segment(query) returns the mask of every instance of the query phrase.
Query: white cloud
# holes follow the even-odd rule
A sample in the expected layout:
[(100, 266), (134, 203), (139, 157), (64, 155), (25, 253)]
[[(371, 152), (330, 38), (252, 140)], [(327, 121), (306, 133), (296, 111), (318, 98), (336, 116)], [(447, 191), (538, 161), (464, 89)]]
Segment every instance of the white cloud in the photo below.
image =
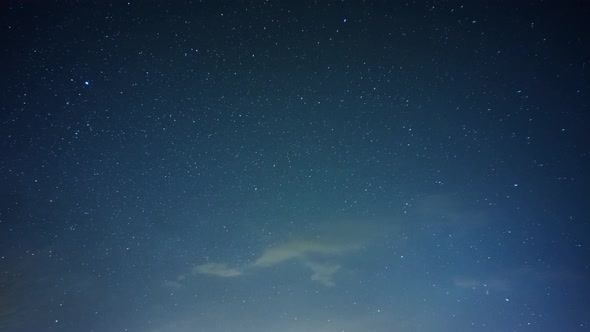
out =
[(183, 286), (183, 284), (177, 281), (171, 281), (167, 280), (163, 282), (163, 286), (171, 288), (176, 288), (174, 289), (182, 288)]
[(268, 267), (291, 259), (307, 257), (312, 254), (337, 255), (357, 248), (357, 246), (349, 244), (343, 244), (313, 241), (292, 241), (278, 246), (267, 249), (253, 264), (253, 266), (262, 267)]
[[(209, 263), (196, 266), (193, 270), (193, 275), (202, 274), (223, 277), (236, 277), (242, 275), (244, 271), (253, 270), (259, 271), (282, 263), (287, 261), (296, 260), (300, 262), (302, 267), (310, 268), (311, 272), (310, 279), (326, 286), (334, 286), (333, 275), (341, 269), (341, 265), (330, 263), (325, 263), (326, 260), (332, 261), (337, 260), (342, 256), (361, 249), (363, 244), (377, 237), (390, 232), (393, 227), (391, 223), (359, 222), (334, 222), (330, 223), (315, 224), (314, 236), (303, 234), (297, 238), (266, 249), (251, 263), (239, 268), (233, 268), (223, 263)], [(172, 288), (176, 284), (168, 283)]]
[(204, 274), (217, 276), (222, 277), (235, 277), (241, 275), (242, 273), (240, 270), (233, 268), (228, 267), (227, 264), (221, 263), (208, 263), (199, 265), (194, 268), (193, 271), (194, 274)]
[(175, 279), (177, 280), (166, 280), (163, 282), (163, 286), (171, 288), (177, 288), (175, 289), (181, 288), (185, 285), (183, 283), (186, 278), (186, 275), (182, 274)]
[(311, 280), (318, 282), (326, 286), (335, 286), (331, 276), (340, 269), (340, 265), (323, 263), (317, 263), (318, 258), (329, 258), (347, 253), (351, 251), (357, 250), (361, 247), (353, 241), (331, 241), (309, 240), (295, 240), (273, 247), (269, 248), (263, 252), (259, 258), (255, 260), (251, 267), (257, 267), (259, 268), (270, 267), (283, 262), (295, 259), (299, 260), (312, 271)]
[(330, 264), (320, 264), (312, 262), (307, 262), (306, 265), (311, 269), (313, 273), (311, 277), (311, 280), (319, 282), (325, 285), (330, 287), (335, 285), (332, 280), (332, 276), (336, 271), (340, 269), (340, 265)]

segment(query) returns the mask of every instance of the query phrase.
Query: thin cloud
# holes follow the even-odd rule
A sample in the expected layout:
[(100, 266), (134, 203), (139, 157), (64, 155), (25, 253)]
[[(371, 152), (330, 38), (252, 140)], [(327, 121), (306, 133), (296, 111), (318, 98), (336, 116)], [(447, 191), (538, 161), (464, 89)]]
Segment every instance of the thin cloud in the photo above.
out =
[(335, 285), (332, 279), (333, 275), (340, 269), (340, 265), (333, 264), (319, 263), (316, 261), (319, 255), (323, 258), (341, 255), (360, 248), (361, 247), (353, 242), (336, 241), (299, 240), (289, 242), (270, 248), (263, 252), (259, 258), (250, 266), (259, 268), (266, 267), (270, 267), (283, 262), (296, 259), (300, 260), (307, 267), (312, 270), (311, 280), (318, 282), (328, 287)]
[(311, 280), (319, 282), (326, 286), (330, 287), (335, 285), (332, 279), (333, 274), (340, 269), (340, 265), (332, 264), (320, 264), (311, 262), (307, 262), (306, 265), (311, 269), (313, 273), (311, 277)]
[(207, 263), (205, 264), (199, 265), (194, 268), (193, 271), (194, 274), (201, 274), (212, 275), (222, 277), (234, 277), (242, 275), (241, 271), (237, 269), (228, 267), (227, 264), (221, 263)]
[(177, 280), (165, 280), (162, 285), (166, 287), (178, 289), (183, 287), (184, 285), (183, 283), (186, 278), (186, 275), (182, 274), (175, 279)]
[(453, 281), (454, 285), (459, 288), (466, 289), (485, 289), (501, 291), (508, 291), (510, 288), (508, 282), (504, 280), (496, 278), (486, 279), (464, 278), (456, 277)]
[(312, 273), (311, 280), (318, 282), (326, 286), (335, 286), (332, 277), (340, 268), (340, 265), (323, 263), (316, 262), (317, 258), (323, 258), (341, 255), (360, 248), (358, 245), (350, 243), (342, 243), (326, 241), (295, 240), (273, 247), (267, 249), (251, 264), (246, 266), (241, 269), (232, 268), (223, 263), (209, 263), (196, 266), (193, 270), (193, 274), (203, 274), (224, 277), (236, 277), (242, 275), (244, 270), (256, 268), (266, 268), (291, 260), (300, 260), (304, 266), (310, 269)]
[(167, 280), (163, 282), (163, 286), (167, 287), (172, 288), (178, 289), (183, 287), (183, 284), (177, 281), (171, 281)]
[(313, 254), (334, 255), (338, 255), (354, 249), (357, 247), (353, 245), (330, 243), (325, 243), (317, 241), (293, 241), (274, 247), (267, 249), (253, 264), (253, 266), (260, 267), (267, 267), (292, 259), (306, 257)]
[[(316, 224), (316, 231), (312, 238), (304, 234), (300, 237), (266, 249), (251, 263), (239, 268), (233, 268), (224, 263), (209, 263), (196, 266), (193, 270), (193, 274), (198, 275), (202, 274), (223, 277), (237, 277), (250, 270), (262, 270), (289, 261), (296, 260), (300, 262), (302, 267), (310, 269), (311, 273), (310, 279), (329, 287), (334, 285), (333, 276), (341, 269), (340, 265), (332, 263), (325, 263), (327, 259), (331, 261), (361, 249), (363, 244), (376, 237), (390, 232), (393, 227), (390, 223), (379, 223), (365, 222), (361, 223), (347, 222)], [(174, 283), (168, 286), (175, 286)]]

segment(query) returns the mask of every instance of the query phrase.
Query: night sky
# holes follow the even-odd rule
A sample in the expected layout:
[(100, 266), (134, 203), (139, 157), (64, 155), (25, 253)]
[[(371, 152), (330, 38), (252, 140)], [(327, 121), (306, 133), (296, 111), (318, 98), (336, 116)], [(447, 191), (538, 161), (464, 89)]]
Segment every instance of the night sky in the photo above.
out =
[(2, 1), (0, 5), (2, 50), (0, 56), (0, 331), (275, 332), (513, 331), (590, 331), (590, 61), (589, 4), (584, 1), (438, 1), (276, 1), (135, 2)]

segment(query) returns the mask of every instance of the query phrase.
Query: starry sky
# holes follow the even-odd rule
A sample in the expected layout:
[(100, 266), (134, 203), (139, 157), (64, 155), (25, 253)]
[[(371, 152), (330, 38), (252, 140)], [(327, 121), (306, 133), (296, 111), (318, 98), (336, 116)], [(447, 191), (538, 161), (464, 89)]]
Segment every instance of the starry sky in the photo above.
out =
[(590, 331), (590, 144), (590, 89), (589, 6), (583, 1), (273, 1), (138, 1), (96, 2), (5, 1), (0, 5), (2, 50), (0, 59), (0, 331), (259, 332), (523, 331)]

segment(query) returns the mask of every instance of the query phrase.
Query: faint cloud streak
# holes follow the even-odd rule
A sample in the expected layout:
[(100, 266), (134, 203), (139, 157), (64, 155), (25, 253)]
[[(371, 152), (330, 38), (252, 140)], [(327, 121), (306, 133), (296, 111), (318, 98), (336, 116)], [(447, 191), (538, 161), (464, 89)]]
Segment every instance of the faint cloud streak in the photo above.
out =
[(222, 277), (234, 277), (242, 275), (242, 273), (240, 270), (233, 268), (227, 266), (227, 264), (221, 263), (207, 263), (196, 266), (193, 270), (193, 274), (201, 274), (217, 276)]
[(325, 243), (317, 241), (293, 241), (274, 247), (267, 249), (253, 264), (253, 266), (262, 267), (267, 267), (292, 259), (299, 258), (303, 258), (311, 254), (338, 255), (358, 248), (354, 245), (350, 245), (334, 243)]
[[(275, 266), (288, 261), (298, 261), (302, 267), (311, 270), (310, 279), (325, 286), (330, 287), (335, 285), (333, 278), (334, 274), (341, 270), (341, 265), (331, 262), (363, 248), (363, 244), (378, 236), (388, 233), (392, 228), (390, 223), (379, 224), (366, 221), (362, 223), (348, 222), (328, 223), (316, 224), (316, 232), (311, 236), (303, 234), (288, 241), (267, 248), (251, 263), (237, 268), (231, 267), (224, 263), (208, 263), (195, 266), (192, 271), (193, 275), (208, 275), (227, 278), (240, 276), (247, 272), (263, 273), (258, 271)], [(177, 288), (183, 283), (179, 280), (166, 283), (170, 287)]]
[(306, 265), (311, 269), (313, 273), (311, 277), (311, 280), (319, 282), (326, 286), (330, 287), (335, 285), (332, 279), (333, 274), (340, 269), (340, 265), (332, 264), (320, 264), (311, 262), (307, 262)]

